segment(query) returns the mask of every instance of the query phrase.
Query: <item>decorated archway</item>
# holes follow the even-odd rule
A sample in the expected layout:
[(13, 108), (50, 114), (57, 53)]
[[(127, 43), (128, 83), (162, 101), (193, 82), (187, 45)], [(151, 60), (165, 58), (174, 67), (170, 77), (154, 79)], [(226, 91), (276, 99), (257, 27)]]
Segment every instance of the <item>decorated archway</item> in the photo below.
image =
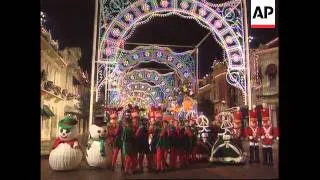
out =
[[(135, 83), (131, 83), (123, 87), (121, 91), (121, 95), (127, 94), (132, 92), (137, 91), (146, 93), (151, 94), (154, 96), (156, 100), (160, 100), (162, 102), (165, 98), (172, 99), (172, 93), (168, 92), (163, 92), (161, 88), (158, 86), (151, 86), (150, 84), (141, 82), (137, 82)], [(123, 99), (122, 97), (121, 99)]]
[[(123, 98), (121, 98), (120, 104), (121, 106), (125, 106), (128, 104), (143, 104), (147, 106), (148, 106), (151, 104), (157, 105), (162, 103), (162, 101), (161, 94), (157, 93), (149, 92), (138, 90), (133, 90), (129, 92), (123, 92), (122, 94)], [(143, 102), (140, 101), (145, 101)]]
[[(143, 95), (139, 96), (140, 95), (136, 96), (128, 95), (124, 100), (120, 102), (120, 106), (125, 107), (129, 104), (132, 104), (137, 105), (141, 107), (147, 107), (151, 104), (157, 104), (161, 103), (154, 100), (151, 94), (144, 93), (140, 93)], [(138, 94), (141, 92), (135, 92), (134, 93)]]
[[(125, 74), (123, 79), (121, 83), (122, 88), (121, 89), (127, 86), (131, 87), (130, 86), (130, 85), (139, 83), (143, 85), (143, 83), (147, 83), (149, 85), (147, 86), (159, 87), (163, 93), (164, 93), (167, 98), (173, 97), (173, 90), (175, 85), (175, 81), (174, 72), (163, 74), (158, 73), (157, 71), (145, 69), (136, 69), (134, 70), (129, 72)], [(147, 87), (150, 88), (151, 90), (151, 87)]]
[[(228, 71), (226, 77), (228, 83), (240, 89), (246, 100), (247, 91), (245, 73), (245, 50), (247, 50), (244, 41), (244, 31), (242, 7), (241, 0), (230, 1), (220, 4), (215, 4), (209, 3), (205, 0), (140, 0), (131, 2), (127, 0), (101, 0), (101, 9), (100, 18), (98, 62), (97, 67), (98, 72), (97, 83), (97, 97), (99, 97), (99, 92), (104, 83), (109, 84), (104, 80), (115, 72), (116, 65), (122, 55), (121, 51), (121, 47), (124, 41), (129, 38), (134, 31), (135, 27), (141, 24), (146, 23), (154, 17), (164, 16), (177, 15), (183, 18), (193, 19), (198, 22), (201, 26), (211, 31), (218, 43), (223, 47), (228, 64)], [(115, 86), (109, 86), (106, 89), (108, 93), (116, 90)], [(114, 84), (118, 83), (115, 80)]]
[[(181, 80), (195, 78), (196, 74), (196, 70), (195, 60), (192, 55), (193, 50), (180, 53), (173, 52), (171, 49), (167, 48), (154, 46), (149, 46), (145, 47), (141, 46), (129, 51), (121, 51), (122, 53), (121, 58), (118, 59), (118, 63), (116, 66), (117, 70), (121, 72), (125, 72), (129, 71), (134, 68), (141, 63), (155, 62), (167, 65), (173, 70), (174, 70)], [(111, 77), (114, 77), (115, 74), (111, 74)]]
[(171, 87), (173, 87), (175, 84), (174, 72), (164, 73), (166, 74), (161, 74), (158, 72), (154, 70), (144, 69), (136, 69), (134, 70), (129, 72), (125, 74), (122, 82), (124, 85), (128, 84), (132, 82), (141, 82), (145, 81), (151, 83), (153, 83), (155, 86), (160, 85)]

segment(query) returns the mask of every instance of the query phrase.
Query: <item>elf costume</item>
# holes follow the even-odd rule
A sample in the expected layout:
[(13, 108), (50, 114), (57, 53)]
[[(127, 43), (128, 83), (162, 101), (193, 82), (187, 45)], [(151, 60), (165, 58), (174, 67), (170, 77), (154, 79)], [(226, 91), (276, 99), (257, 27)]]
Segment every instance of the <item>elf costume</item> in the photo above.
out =
[(148, 167), (150, 171), (153, 167), (156, 168), (156, 155), (155, 157), (156, 151), (156, 144), (158, 140), (158, 135), (160, 131), (160, 123), (158, 122), (156, 122), (155, 116), (156, 108), (153, 106), (151, 106), (148, 113), (150, 125), (148, 129), (148, 133), (150, 138), (151, 136), (150, 148), (150, 152), (148, 158)]
[(138, 170), (139, 172), (143, 172), (143, 163), (144, 155), (147, 155), (148, 157), (149, 151), (148, 134), (147, 119), (145, 119), (139, 116), (140, 111), (144, 111), (144, 109), (140, 108), (137, 106), (136, 105), (133, 109), (133, 113), (131, 114), (134, 121), (137, 119), (137, 129), (135, 132), (135, 142), (137, 150), (138, 160), (137, 167), (138, 165)]
[(126, 110), (123, 116), (124, 118), (123, 123), (124, 121), (124, 125), (122, 133), (122, 138), (123, 144), (122, 148), (123, 154), (125, 157), (125, 166), (124, 168), (125, 174), (132, 174), (133, 172), (133, 159), (134, 153), (135, 153), (133, 148), (134, 138), (134, 133), (132, 125), (131, 114), (130, 110)]
[(192, 119), (191, 122), (190, 131), (191, 129), (191, 148), (190, 161), (193, 163), (197, 161), (196, 155), (198, 139), (197, 128), (195, 123), (195, 119)]
[[(107, 139), (109, 139), (112, 144), (113, 151), (112, 160), (112, 168), (111, 168), (114, 172), (119, 150), (121, 153), (122, 145), (122, 138), (121, 140), (122, 128), (121, 123), (118, 122), (118, 113), (124, 108), (120, 107), (118, 108), (106, 108), (106, 112), (109, 114), (110, 118), (110, 123), (108, 129), (108, 135)], [(122, 170), (124, 167), (124, 158), (122, 152), (121, 154), (121, 162)]]
[(179, 145), (178, 147), (179, 142), (177, 129), (178, 125), (178, 121), (176, 120), (172, 117), (171, 119), (171, 123), (169, 127), (169, 135), (170, 153), (170, 157), (169, 166), (172, 170), (173, 169), (177, 168), (177, 156)]
[(157, 155), (156, 153), (157, 161), (157, 171), (160, 172), (164, 172), (165, 168), (166, 162), (169, 146), (169, 138), (168, 140), (169, 132), (168, 122), (167, 120), (163, 120), (161, 126), (159, 137), (158, 141), (156, 145)]

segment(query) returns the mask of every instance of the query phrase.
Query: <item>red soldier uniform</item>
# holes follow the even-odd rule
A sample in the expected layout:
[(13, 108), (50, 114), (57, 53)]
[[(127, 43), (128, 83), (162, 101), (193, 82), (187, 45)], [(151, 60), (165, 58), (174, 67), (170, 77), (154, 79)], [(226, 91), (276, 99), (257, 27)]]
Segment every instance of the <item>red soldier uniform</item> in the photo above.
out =
[(261, 114), (262, 112), (262, 125), (264, 125), (260, 128), (261, 140), (263, 155), (263, 164), (273, 165), (273, 153), (272, 148), (273, 140), (278, 137), (278, 132), (277, 128), (273, 128), (269, 114), (269, 109), (267, 108), (263, 108)]
[(258, 163), (260, 162), (259, 157), (259, 145), (258, 143), (260, 136), (257, 120), (257, 112), (254, 107), (254, 109), (249, 111), (249, 126), (246, 130), (246, 136), (247, 136), (249, 140), (249, 144), (250, 160), (249, 162), (251, 163), (255, 162)]
[(235, 142), (239, 147), (243, 152), (242, 139), (244, 136), (244, 134), (242, 126), (242, 115), (241, 111), (238, 110), (233, 113), (234, 118), (233, 121), (233, 137), (235, 141)]

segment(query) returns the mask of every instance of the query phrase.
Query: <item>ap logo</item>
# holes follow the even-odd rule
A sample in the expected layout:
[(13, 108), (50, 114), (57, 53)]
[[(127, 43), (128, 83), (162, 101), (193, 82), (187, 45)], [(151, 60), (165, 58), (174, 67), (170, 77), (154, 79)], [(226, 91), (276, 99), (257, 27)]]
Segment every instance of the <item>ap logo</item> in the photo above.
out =
[(251, 28), (275, 28), (275, 0), (251, 0)]

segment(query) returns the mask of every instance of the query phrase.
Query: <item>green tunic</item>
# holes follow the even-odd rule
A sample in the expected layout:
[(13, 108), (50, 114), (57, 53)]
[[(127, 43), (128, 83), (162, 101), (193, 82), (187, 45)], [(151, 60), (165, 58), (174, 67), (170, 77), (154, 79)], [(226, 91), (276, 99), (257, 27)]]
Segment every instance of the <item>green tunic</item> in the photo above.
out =
[(132, 155), (134, 153), (133, 148), (133, 144), (134, 136), (133, 129), (129, 127), (124, 127), (123, 130), (122, 135), (123, 147), (122, 145), (123, 154), (126, 155)]
[(114, 147), (121, 149), (122, 147), (123, 142), (122, 141), (122, 137), (120, 135), (116, 135), (114, 145)]
[(156, 147), (162, 149), (169, 149), (170, 145), (168, 134), (166, 131), (165, 134), (162, 136), (160, 136), (161, 135), (161, 131), (164, 129), (162, 127), (161, 130), (159, 134), (159, 135), (159, 139), (157, 144)]
[(194, 147), (197, 145), (197, 130), (195, 125), (193, 125), (192, 127), (191, 125), (191, 129), (193, 136), (192, 134), (192, 139), (191, 146)]

